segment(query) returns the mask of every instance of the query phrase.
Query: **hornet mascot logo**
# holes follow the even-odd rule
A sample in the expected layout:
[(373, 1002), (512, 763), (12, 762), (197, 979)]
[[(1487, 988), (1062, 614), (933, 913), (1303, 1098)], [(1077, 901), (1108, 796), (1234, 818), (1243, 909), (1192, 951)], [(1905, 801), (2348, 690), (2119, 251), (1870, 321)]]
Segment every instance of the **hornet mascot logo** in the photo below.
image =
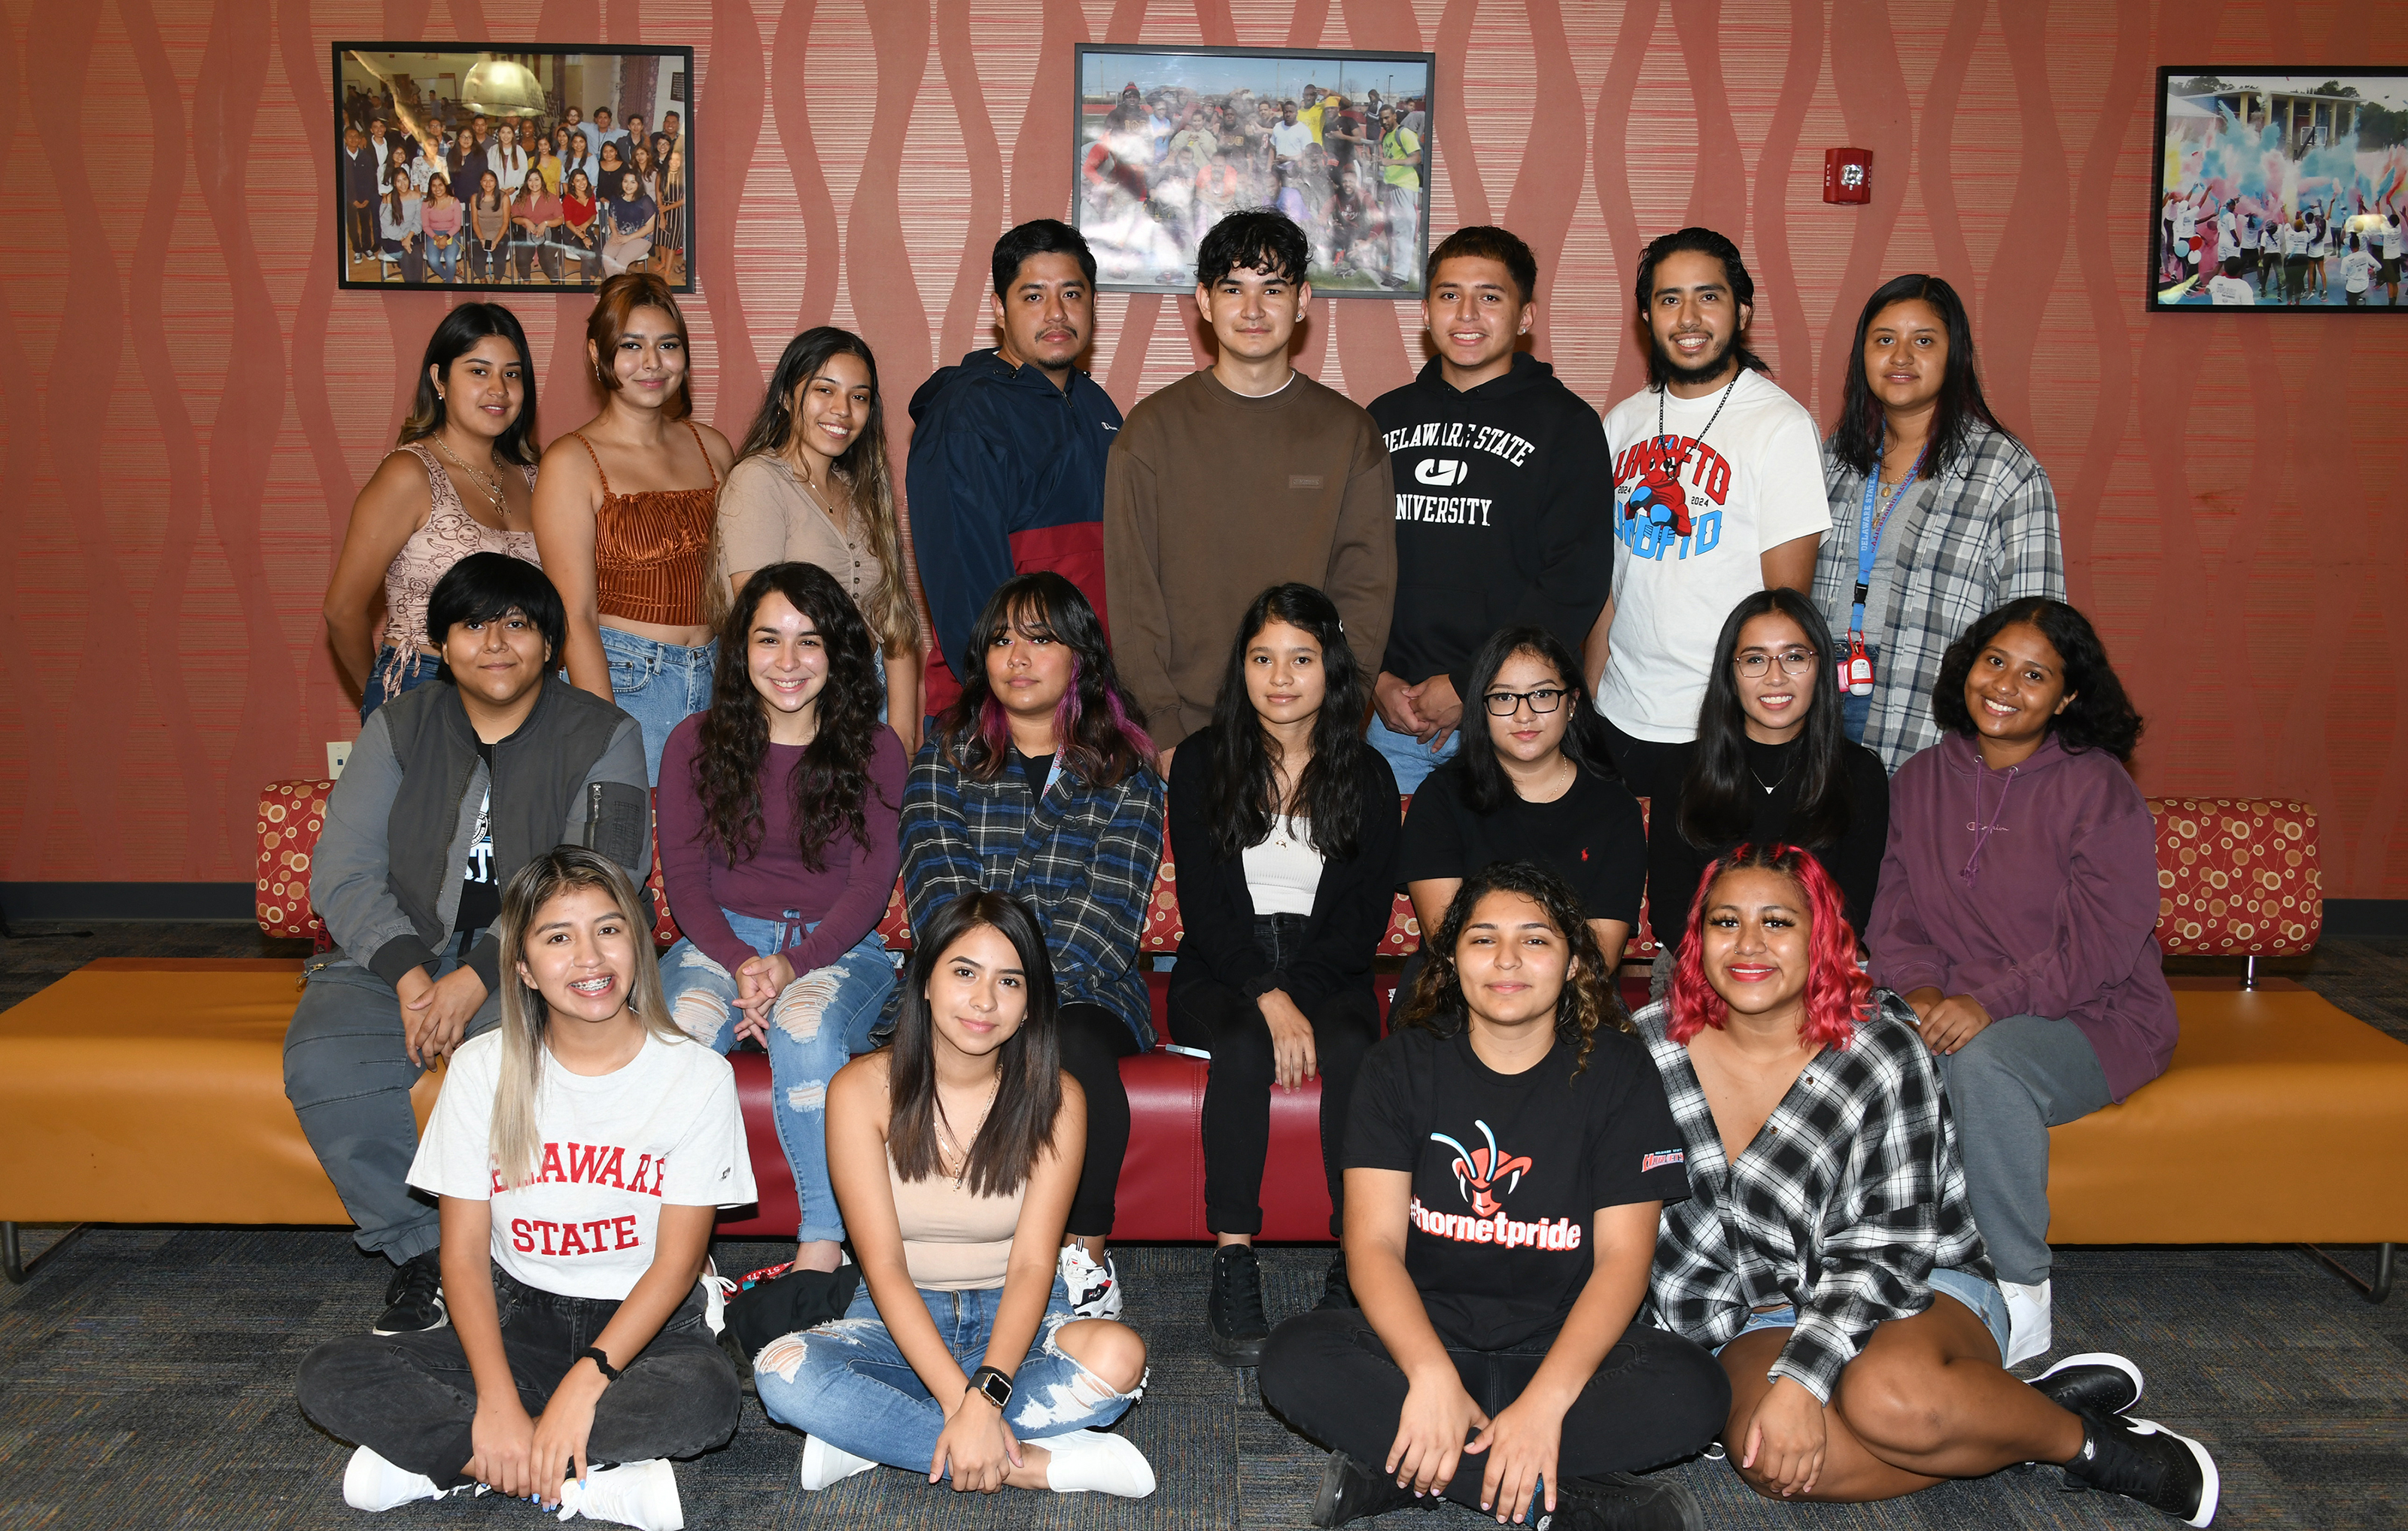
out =
[(1471, 1206), (1476, 1215), (1484, 1219), (1498, 1216), (1502, 1209), (1493, 1191), (1499, 1179), (1504, 1180), (1503, 1194), (1512, 1195), (1523, 1174), (1533, 1169), (1532, 1162), (1527, 1156), (1504, 1157), (1495, 1143), (1494, 1135), (1484, 1121), (1474, 1121), (1486, 1142), (1485, 1149), (1469, 1150), (1447, 1134), (1433, 1132), (1430, 1139), (1452, 1148), (1457, 1155), (1450, 1166), (1458, 1183), (1458, 1191)]
[(1669, 434), (1637, 449), (1641, 469), (1640, 479), (1629, 492), (1624, 506), (1625, 519), (1644, 519), (1656, 525), (1669, 525), (1676, 536), (1688, 537), (1692, 530), (1687, 499), (1678, 481), (1680, 439)]

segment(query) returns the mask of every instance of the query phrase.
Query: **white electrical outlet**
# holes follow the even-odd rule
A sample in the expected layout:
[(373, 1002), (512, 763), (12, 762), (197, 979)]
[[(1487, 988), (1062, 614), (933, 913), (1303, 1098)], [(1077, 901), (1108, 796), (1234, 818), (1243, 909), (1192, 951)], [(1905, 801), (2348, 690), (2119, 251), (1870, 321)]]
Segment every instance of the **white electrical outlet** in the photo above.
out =
[(343, 772), (352, 747), (351, 741), (329, 741), (326, 745), (327, 772), (330, 779), (339, 779)]

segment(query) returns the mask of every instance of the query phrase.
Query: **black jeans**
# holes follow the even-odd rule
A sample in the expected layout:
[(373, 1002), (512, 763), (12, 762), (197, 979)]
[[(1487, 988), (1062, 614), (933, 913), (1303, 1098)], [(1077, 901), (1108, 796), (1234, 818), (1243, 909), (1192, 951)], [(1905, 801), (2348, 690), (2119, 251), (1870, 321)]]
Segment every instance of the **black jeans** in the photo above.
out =
[(1672, 774), (1677, 766), (1679, 754), (1685, 746), (1637, 738), (1601, 717), (1613, 764), (1627, 789), (1636, 796), (1653, 799), (1677, 795), (1681, 783)]
[[(305, 1413), (328, 1432), (449, 1488), (465, 1481), (461, 1469), (472, 1459), (476, 1384), (455, 1328), (450, 1326), (403, 1335), (349, 1337), (320, 1345), (301, 1364), (296, 1390)], [(588, 1464), (691, 1457), (732, 1438), (741, 1405), (737, 1374), (704, 1323), (704, 1299), (698, 1285), (649, 1344), (601, 1394), (587, 1441)], [(595, 1342), (620, 1305), (615, 1301), (566, 1297), (527, 1286), (495, 1269), (494, 1281), (502, 1338), (522, 1404), (531, 1417), (538, 1415), (580, 1353)]]
[(1118, 1070), (1118, 1060), (1137, 1053), (1137, 1041), (1127, 1023), (1112, 1011), (1092, 1003), (1073, 1002), (1058, 1008), (1061, 1066), (1078, 1081), (1084, 1095), (1087, 1115), (1085, 1154), (1065, 1231), (1081, 1238), (1109, 1236), (1113, 1223), (1117, 1180), (1125, 1154), (1130, 1130), (1130, 1112), (1125, 1086)]
[[(1559, 1474), (1566, 1481), (1652, 1467), (1700, 1452), (1725, 1426), (1730, 1402), (1729, 1383), (1717, 1360), (1699, 1345), (1635, 1319), (1564, 1416), (1558, 1451)], [(1277, 1326), (1265, 1348), (1258, 1378), (1264, 1402), (1292, 1426), (1325, 1448), (1344, 1452), (1377, 1471), (1393, 1445), (1409, 1388), (1405, 1378), (1360, 1309), (1314, 1309)], [(1471, 1399), (1492, 1418), (1528, 1387), (1555, 1336), (1548, 1334), (1508, 1351), (1493, 1352), (1449, 1347), (1449, 1354)], [(1445, 1491), (1446, 1498), (1477, 1510), (1485, 1461), (1467, 1455)]]
[[(1260, 1199), (1267, 1156), (1275, 1062), (1268, 1027), (1255, 1000), (1207, 975), (1196, 962), (1182, 962), (1172, 973), (1168, 1003), (1169, 1026), (1174, 1041), (1212, 1053), (1202, 1113), (1207, 1227), (1215, 1234), (1260, 1234), (1264, 1221)], [(1319, 1125), (1323, 1164), (1332, 1209), (1331, 1235), (1342, 1233), (1342, 1157), (1351, 1093), (1364, 1055), (1380, 1036), (1377, 1006), (1367, 973), (1360, 984), (1329, 995), (1305, 1016), (1312, 1024), (1321, 1087)], [(1257, 937), (1276, 963), (1283, 944), (1291, 950), (1304, 924), (1301, 916), (1257, 917)]]

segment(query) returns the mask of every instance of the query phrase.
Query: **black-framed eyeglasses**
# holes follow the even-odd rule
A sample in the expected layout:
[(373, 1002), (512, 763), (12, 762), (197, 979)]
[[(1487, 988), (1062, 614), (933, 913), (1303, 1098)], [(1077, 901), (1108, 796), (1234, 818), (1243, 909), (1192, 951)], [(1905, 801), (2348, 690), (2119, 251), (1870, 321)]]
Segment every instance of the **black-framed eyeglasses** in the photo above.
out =
[(1803, 676), (1811, 673), (1816, 665), (1818, 656), (1811, 649), (1792, 648), (1773, 657), (1759, 653), (1752, 653), (1734, 659), (1734, 665), (1742, 674), (1751, 679), (1762, 679), (1776, 657), (1784, 675), (1792, 677)]
[(1501, 718), (1512, 716), (1526, 701), (1534, 714), (1547, 714), (1557, 710), (1568, 692), (1561, 687), (1547, 687), (1521, 693), (1493, 692), (1486, 694), (1484, 701), (1489, 715)]

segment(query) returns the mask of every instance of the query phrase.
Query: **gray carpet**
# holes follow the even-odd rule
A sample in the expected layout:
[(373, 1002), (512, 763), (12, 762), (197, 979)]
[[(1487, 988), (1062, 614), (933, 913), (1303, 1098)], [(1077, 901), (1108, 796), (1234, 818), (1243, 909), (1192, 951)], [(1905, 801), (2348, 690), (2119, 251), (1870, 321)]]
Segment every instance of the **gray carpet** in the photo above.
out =
[[(387, 1267), (357, 1255), (344, 1234), (324, 1230), (103, 1228), (85, 1233), (22, 1289), (0, 1287), (0, 1528), (365, 1526), (368, 1519), (339, 1502), (344, 1447), (314, 1430), (294, 1405), (290, 1383), (300, 1356), (321, 1340), (357, 1330), (376, 1310)], [(2057, 1352), (2114, 1348), (2139, 1361), (2150, 1379), (2143, 1412), (2208, 1441), (2226, 1474), (2222, 1527), (2408, 1527), (2408, 1298), (2375, 1309), (2306, 1254), (2286, 1249), (2077, 1249), (2061, 1252), (2057, 1279)], [(1130, 1318), (1153, 1347), (1150, 1390), (1121, 1427), (1154, 1462), (1162, 1489), (1146, 1502), (1015, 1494), (971, 1499), (885, 1469), (810, 1495), (795, 1486), (798, 1440), (752, 1406), (729, 1447), (678, 1469), (690, 1526), (1289, 1527), (1306, 1524), (1323, 1454), (1262, 1410), (1250, 1375), (1218, 1367), (1203, 1342), (1201, 1299), (1209, 1252), (1190, 1245), (1124, 1249)], [(1670, 1468), (1706, 1502), (1709, 1525), (1827, 1531), (1886, 1528), (2172, 1526), (2174, 1523), (2120, 1499), (2065, 1492), (2053, 1469), (2020, 1469), (1873, 1507), (1792, 1506), (1760, 1502), (1719, 1462)], [(104, 926), (92, 940), (16, 942), (0, 949), (0, 1006), (96, 955), (292, 955), (238, 926)], [(2408, 942), (2336, 941), (2291, 972), (2370, 1022), (2408, 1036)], [(533, 1507), (487, 1499), (404, 1507), (374, 1523), (402, 1527), (537, 1526)], [(1321, 1249), (1270, 1249), (1264, 1258), (1274, 1320), (1307, 1307), (1327, 1256)], [(1383, 1518), (1385, 1531), (1468, 1531), (1483, 1522), (1451, 1507)], [(715, 1250), (723, 1270), (745, 1270), (781, 1258), (782, 1245), (729, 1242)]]

